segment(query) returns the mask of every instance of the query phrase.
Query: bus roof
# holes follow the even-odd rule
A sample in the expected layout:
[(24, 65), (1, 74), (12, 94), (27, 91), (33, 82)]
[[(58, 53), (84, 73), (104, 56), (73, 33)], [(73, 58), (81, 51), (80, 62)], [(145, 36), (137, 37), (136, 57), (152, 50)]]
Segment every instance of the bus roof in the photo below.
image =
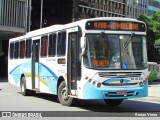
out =
[(79, 25), (83, 28), (85, 27), (85, 23), (88, 21), (97, 20), (105, 20), (120, 21), (127, 21), (140, 22), (144, 23), (144, 22), (134, 19), (130, 18), (114, 17), (97, 17), (99, 18), (94, 18), (84, 19), (74, 22), (62, 25), (54, 25), (47, 27), (39, 29), (32, 31), (29, 32), (22, 36), (14, 38), (11, 38), (10, 41), (13, 41), (19, 39), (19, 40), (28, 38), (36, 36), (43, 34), (51, 33), (52, 32), (61, 30), (66, 29), (70, 27), (78, 26)]

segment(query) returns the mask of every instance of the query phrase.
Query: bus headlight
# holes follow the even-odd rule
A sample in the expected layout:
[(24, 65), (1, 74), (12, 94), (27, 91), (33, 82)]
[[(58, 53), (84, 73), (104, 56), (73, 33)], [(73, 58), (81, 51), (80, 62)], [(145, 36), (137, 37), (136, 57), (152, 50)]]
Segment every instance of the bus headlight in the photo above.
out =
[(101, 87), (102, 84), (101, 83), (91, 79), (89, 79), (89, 82), (93, 84), (92, 85), (96, 86), (97, 87)]
[(97, 85), (97, 87), (101, 87), (101, 83), (98, 82)]
[(147, 79), (144, 80), (139, 83), (140, 86), (144, 86), (144, 85), (147, 81)]
[(139, 85), (142, 86), (145, 84), (142, 82), (140, 82)]
[(91, 79), (90, 78), (88, 82), (91, 82), (93, 80)]
[(91, 84), (95, 85), (96, 83), (96, 81), (92, 81), (94, 82)]

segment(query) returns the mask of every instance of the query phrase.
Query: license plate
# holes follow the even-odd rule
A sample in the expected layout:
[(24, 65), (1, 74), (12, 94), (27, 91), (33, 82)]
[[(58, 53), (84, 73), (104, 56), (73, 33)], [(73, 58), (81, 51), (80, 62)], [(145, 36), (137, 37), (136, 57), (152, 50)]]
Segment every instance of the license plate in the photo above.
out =
[(125, 90), (121, 90), (117, 91), (117, 94), (121, 94), (126, 95), (127, 93), (127, 91)]

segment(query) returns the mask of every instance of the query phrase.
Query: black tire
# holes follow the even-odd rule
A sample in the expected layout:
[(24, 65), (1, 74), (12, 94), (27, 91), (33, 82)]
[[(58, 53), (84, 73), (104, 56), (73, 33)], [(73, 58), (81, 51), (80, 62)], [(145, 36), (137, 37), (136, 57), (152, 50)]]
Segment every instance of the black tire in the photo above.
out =
[(23, 96), (28, 96), (30, 91), (26, 88), (26, 80), (24, 76), (21, 78), (20, 88), (21, 86), (21, 92)]
[(123, 99), (109, 100), (111, 99), (105, 99), (104, 101), (107, 105), (108, 106), (116, 106), (120, 105), (123, 101)]
[(73, 98), (67, 96), (67, 90), (65, 81), (62, 81), (59, 86), (58, 89), (58, 99), (61, 104), (67, 106), (71, 106), (73, 102)]

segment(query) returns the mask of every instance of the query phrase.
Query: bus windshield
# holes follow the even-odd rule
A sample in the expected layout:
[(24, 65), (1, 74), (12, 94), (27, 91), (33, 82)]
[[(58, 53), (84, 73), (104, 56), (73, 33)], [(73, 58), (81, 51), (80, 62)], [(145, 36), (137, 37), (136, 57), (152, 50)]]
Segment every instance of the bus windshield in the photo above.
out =
[[(93, 69), (145, 69), (147, 66), (146, 44), (146, 40), (145, 36), (139, 35), (134, 34), (136, 35), (131, 36), (131, 34), (124, 35), (114, 34), (87, 34), (86, 37), (86, 46), (85, 51), (83, 56), (83, 60), (85, 67)], [(125, 45), (128, 40), (129, 39), (130, 39), (127, 45), (126, 47)]]

